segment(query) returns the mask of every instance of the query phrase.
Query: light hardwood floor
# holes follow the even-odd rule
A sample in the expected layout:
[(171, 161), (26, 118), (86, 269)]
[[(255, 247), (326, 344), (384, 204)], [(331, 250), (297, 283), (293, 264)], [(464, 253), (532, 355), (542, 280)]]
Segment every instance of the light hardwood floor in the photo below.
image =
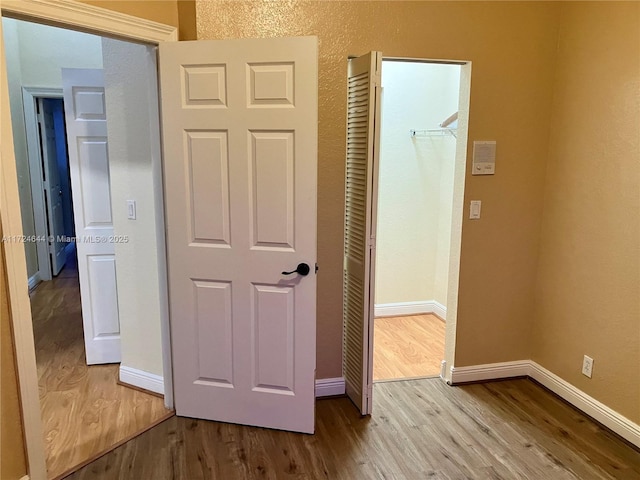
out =
[(433, 314), (423, 314), (423, 315), (376, 318), (374, 322), (374, 381), (407, 378), (425, 377), (439, 375), (441, 362), (444, 357), (445, 322)]
[(42, 282), (31, 294), (32, 311), (48, 474), (50, 479), (60, 477), (134, 435), (158, 423), (172, 414), (165, 406), (161, 397), (116, 384), (118, 377), (118, 364), (86, 366), (78, 279), (75, 259), (72, 259), (59, 276), (48, 282)]
[(315, 436), (176, 417), (171, 418), (70, 476), (69, 480), (100, 480), (303, 479), (360, 480), (383, 479), (412, 480), (427, 479), (494, 479), (571, 480), (640, 479), (640, 452), (632, 447), (532, 381), (524, 379), (449, 388), (439, 378), (380, 383), (374, 385), (374, 409), (371, 418), (361, 417), (349, 400), (342, 398), (317, 401)]

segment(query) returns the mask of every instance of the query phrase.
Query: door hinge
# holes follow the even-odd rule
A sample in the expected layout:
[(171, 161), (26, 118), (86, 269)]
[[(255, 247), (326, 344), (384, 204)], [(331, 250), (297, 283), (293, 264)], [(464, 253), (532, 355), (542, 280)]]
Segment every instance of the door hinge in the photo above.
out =
[(318, 263), (315, 263), (315, 273), (317, 273), (319, 269)]
[(371, 249), (375, 249), (376, 247), (376, 237), (374, 236), (370, 236), (369, 239), (369, 248)]

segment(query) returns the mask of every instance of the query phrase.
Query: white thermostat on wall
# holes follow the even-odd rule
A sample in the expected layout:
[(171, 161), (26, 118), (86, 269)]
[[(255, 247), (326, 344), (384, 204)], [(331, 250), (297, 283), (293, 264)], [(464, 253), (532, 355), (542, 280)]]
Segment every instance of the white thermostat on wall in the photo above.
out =
[(495, 171), (496, 141), (474, 141), (472, 169), (472, 175), (493, 175)]

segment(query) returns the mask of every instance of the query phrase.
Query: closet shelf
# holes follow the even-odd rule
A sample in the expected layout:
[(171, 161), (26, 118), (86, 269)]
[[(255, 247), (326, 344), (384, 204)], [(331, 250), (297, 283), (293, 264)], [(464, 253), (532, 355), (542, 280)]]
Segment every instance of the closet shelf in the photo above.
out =
[(417, 130), (413, 129), (409, 131), (411, 137), (425, 137), (442, 136), (446, 136), (450, 135), (456, 138), (457, 128), (437, 128), (435, 129), (431, 129)]

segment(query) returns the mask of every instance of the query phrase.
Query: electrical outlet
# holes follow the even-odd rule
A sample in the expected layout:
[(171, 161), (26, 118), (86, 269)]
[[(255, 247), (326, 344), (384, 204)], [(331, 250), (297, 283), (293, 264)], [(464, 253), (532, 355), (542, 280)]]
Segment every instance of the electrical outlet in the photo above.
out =
[(586, 355), (585, 355), (583, 360), (582, 373), (584, 375), (590, 378), (592, 378), (593, 365), (594, 361), (593, 359)]

